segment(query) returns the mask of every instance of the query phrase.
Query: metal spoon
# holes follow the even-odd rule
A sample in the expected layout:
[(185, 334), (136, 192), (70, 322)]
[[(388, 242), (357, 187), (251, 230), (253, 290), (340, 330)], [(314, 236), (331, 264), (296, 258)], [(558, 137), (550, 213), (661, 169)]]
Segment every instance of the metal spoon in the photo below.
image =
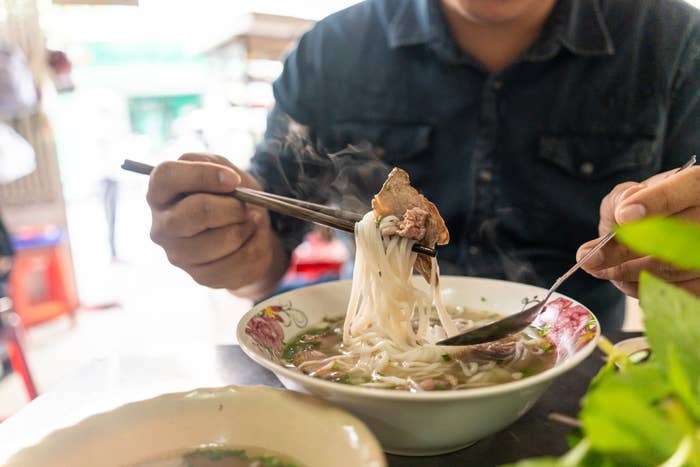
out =
[[(461, 333), (440, 341), (436, 345), (454, 346), (471, 345), (498, 340), (519, 332), (528, 327), (545, 307), (549, 299), (562, 283), (566, 280), (597, 252), (615, 236), (615, 232), (611, 231), (607, 234), (583, 257), (551, 286), (544, 298), (533, 305), (519, 312), (484, 326)], [(674, 173), (680, 172), (696, 163), (696, 158), (694, 154), (687, 162)]]

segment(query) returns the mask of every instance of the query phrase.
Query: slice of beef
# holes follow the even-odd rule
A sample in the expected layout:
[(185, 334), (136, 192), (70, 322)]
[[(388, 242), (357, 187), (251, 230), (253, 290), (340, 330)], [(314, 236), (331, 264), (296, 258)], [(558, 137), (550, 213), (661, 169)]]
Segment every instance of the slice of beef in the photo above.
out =
[[(394, 215), (399, 219), (397, 234), (415, 239), (421, 244), (433, 248), (437, 245), (443, 245), (449, 243), (449, 233), (446, 226), (435, 205), (411, 186), (408, 174), (400, 168), (393, 168), (379, 193), (372, 199), (372, 206), (376, 217)], [(419, 255), (414, 266), (421, 275), (430, 283), (431, 261), (427, 256)]]

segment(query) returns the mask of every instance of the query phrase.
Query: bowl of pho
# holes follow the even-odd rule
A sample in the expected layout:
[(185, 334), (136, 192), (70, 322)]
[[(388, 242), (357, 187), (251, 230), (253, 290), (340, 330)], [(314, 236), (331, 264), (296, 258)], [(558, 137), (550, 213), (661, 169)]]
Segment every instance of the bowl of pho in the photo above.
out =
[(150, 399), (130, 403), (87, 418), (74, 425), (54, 431), (37, 444), (22, 450), (1, 465), (8, 467), (258, 467), (266, 466), (287, 467), (336, 466), (353, 467), (357, 466), (386, 467), (386, 460), (377, 440), (362, 422), (342, 409), (314, 398), (286, 390), (263, 387), (228, 386), (220, 388), (202, 388), (187, 392), (166, 394)]
[(285, 387), (317, 396), (351, 411), (369, 426), (387, 452), (405, 455), (433, 455), (458, 450), (508, 426), (534, 405), (553, 379), (576, 366), (593, 351), (600, 333), (596, 318), (585, 306), (563, 295), (555, 294), (537, 320), (526, 330), (500, 341), (471, 346), (453, 347), (435, 345), (444, 338), (486, 324), (522, 309), (526, 301), (545, 296), (546, 290), (526, 284), (472, 277), (440, 276), (437, 261), (411, 251), (416, 242), (431, 247), (449, 241), (447, 229), (435, 206), (411, 187), (406, 173), (395, 168), (372, 203), (373, 209), (356, 225), (355, 238), (357, 247), (352, 281), (329, 282), (287, 292), (259, 303), (240, 320), (237, 335), (240, 346), (254, 361), (274, 372)]

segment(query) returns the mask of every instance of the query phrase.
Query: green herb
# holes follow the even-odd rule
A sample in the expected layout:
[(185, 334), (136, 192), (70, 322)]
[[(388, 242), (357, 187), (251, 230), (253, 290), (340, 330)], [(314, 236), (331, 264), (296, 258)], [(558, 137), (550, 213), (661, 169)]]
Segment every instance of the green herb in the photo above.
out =
[(536, 328), (538, 335), (542, 337), (546, 336), (551, 330), (551, 327), (549, 326), (545, 326), (541, 328)]
[(533, 369), (529, 368), (526, 368), (520, 371), (520, 373), (524, 376), (522, 377), (527, 377), (531, 376), (535, 373)]
[(546, 352), (551, 352), (553, 349), (554, 348), (552, 343), (548, 341), (546, 341), (541, 344), (540, 345), (539, 347)]
[[(262, 467), (297, 467), (296, 464), (289, 463), (284, 461), (277, 457), (273, 456), (264, 456), (260, 458), (252, 459), (250, 460), (256, 460), (262, 462)], [(253, 465), (255, 464), (250, 464)]]
[[(700, 467), (700, 299), (687, 291), (666, 283), (647, 273), (641, 273), (639, 289), (647, 338), (652, 349), (651, 358), (635, 365), (630, 358), (614, 349), (610, 342), (602, 337), (599, 346), (608, 356), (608, 362), (594, 378), (584, 399), (580, 416), (583, 438), (569, 453), (559, 459), (547, 458), (521, 461), (517, 467), (578, 466), (693, 466)], [(640, 254), (651, 255), (682, 268), (700, 269), (700, 226), (673, 219), (649, 219), (634, 223), (626, 224), (618, 229), (618, 239)]]
[(383, 216), (381, 215), (379, 215), (376, 220), (376, 226), (379, 227), (383, 219)]
[(485, 302), (487, 301), (486, 297), (482, 296), (480, 298), (481, 302)]
[(212, 461), (219, 461), (226, 458), (234, 458), (246, 460), (248, 459), (245, 450), (239, 449), (212, 448), (210, 449), (198, 449), (185, 455), (184, 457), (187, 462), (193, 462), (195, 459), (200, 458), (206, 459)]
[(597, 322), (595, 318), (590, 318), (590, 319), (587, 324), (587, 328), (589, 331), (595, 329), (597, 326)]
[[(297, 465), (283, 460), (279, 457), (274, 455), (267, 455), (249, 457), (245, 450), (239, 449), (211, 448), (206, 449), (198, 449), (183, 456), (189, 467), (194, 467), (202, 464), (201, 460), (210, 461), (218, 466), (220, 461), (227, 459), (234, 458), (243, 461), (248, 461), (251, 463), (245, 465), (259, 465), (263, 467), (297, 467)], [(219, 465), (229, 465), (227, 462), (223, 462)]]
[(441, 356), (444, 361), (447, 362), (451, 361), (453, 359), (447, 354), (442, 354)]
[(644, 255), (649, 255), (685, 269), (700, 269), (700, 261), (698, 233), (698, 224), (674, 218), (647, 218), (640, 221), (622, 225), (616, 229), (616, 239), (624, 243), (633, 250)]
[(311, 350), (320, 346), (320, 343), (315, 341), (305, 341), (304, 339), (309, 336), (324, 335), (329, 334), (333, 332), (329, 325), (325, 327), (317, 328), (307, 330), (297, 336), (289, 343), (285, 345), (282, 356), (286, 361), (291, 362), (296, 354), (304, 350)]
[(386, 191), (391, 191), (392, 187), (390, 184), (387, 184), (385, 188)]

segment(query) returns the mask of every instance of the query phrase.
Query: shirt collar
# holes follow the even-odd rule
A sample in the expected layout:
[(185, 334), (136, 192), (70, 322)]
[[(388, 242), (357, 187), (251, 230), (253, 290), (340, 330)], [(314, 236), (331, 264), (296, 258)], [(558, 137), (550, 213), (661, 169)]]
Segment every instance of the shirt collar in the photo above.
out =
[[(576, 55), (589, 56), (612, 55), (614, 51), (614, 45), (598, 0), (559, 0), (547, 23), (540, 39), (526, 56), (530, 59), (546, 59), (556, 54), (562, 45)], [(439, 9), (438, 0), (402, 0), (396, 12), (388, 24), (388, 32), (389, 46), (394, 48), (440, 41), (442, 36), (447, 36), (446, 25)]]
[[(601, 56), (614, 54), (614, 45), (598, 0), (559, 0), (549, 20), (540, 42), (544, 49), (548, 49), (547, 44), (557, 42), (576, 55), (585, 56)], [(537, 52), (534, 46), (533, 52)]]
[(394, 48), (427, 43), (436, 37), (437, 28), (440, 26), (431, 13), (431, 0), (401, 0), (398, 8), (388, 24), (388, 35), (389, 47)]

